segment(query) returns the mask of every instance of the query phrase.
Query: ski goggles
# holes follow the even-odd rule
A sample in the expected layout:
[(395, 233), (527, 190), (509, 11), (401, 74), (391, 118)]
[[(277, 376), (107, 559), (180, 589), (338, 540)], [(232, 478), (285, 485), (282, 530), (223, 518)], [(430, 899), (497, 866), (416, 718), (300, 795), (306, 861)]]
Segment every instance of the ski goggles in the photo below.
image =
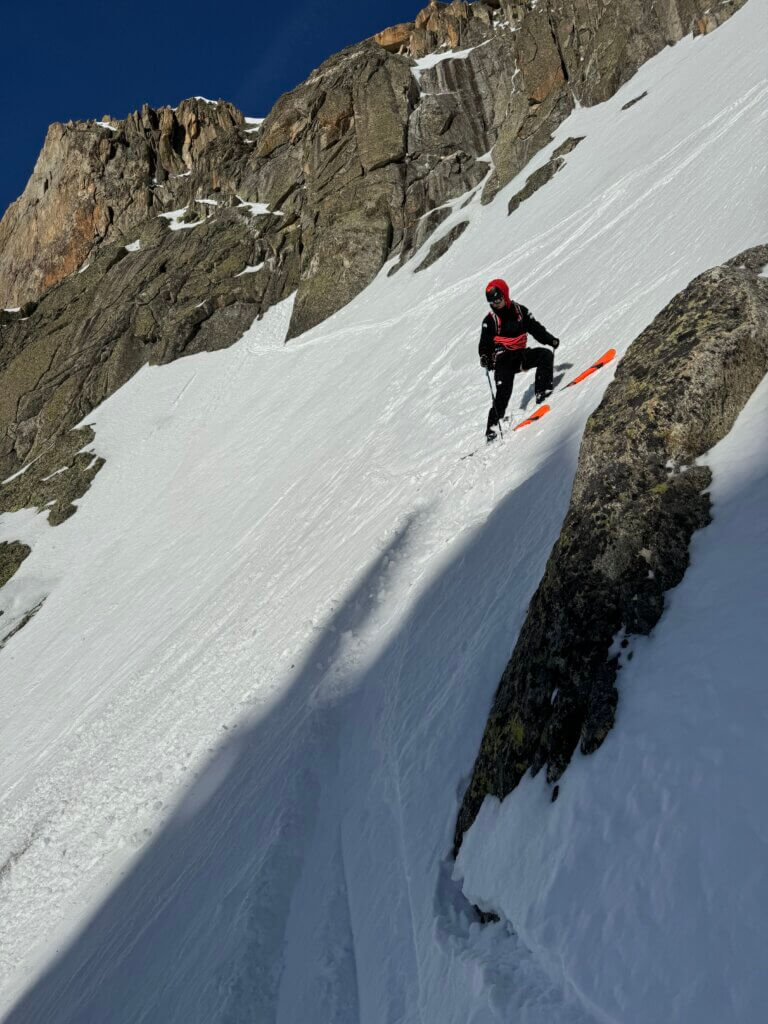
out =
[(504, 296), (500, 289), (495, 287), (486, 292), (486, 298), (489, 303), (493, 305), (498, 303), (500, 301), (504, 302)]

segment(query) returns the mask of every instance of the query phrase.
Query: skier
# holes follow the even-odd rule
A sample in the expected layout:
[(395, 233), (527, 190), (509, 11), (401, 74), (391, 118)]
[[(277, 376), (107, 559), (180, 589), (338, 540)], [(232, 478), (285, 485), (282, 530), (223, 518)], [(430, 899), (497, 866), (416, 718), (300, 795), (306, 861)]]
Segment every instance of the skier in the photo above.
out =
[[(478, 347), (481, 366), (487, 370), (493, 369), (496, 386), (496, 397), (487, 417), (486, 440), (491, 441), (497, 437), (494, 428), (505, 413), (512, 391), (515, 373), (536, 367), (534, 387), (536, 403), (542, 402), (552, 393), (554, 353), (560, 342), (535, 320), (526, 307), (511, 300), (507, 283), (501, 279), (494, 279), (486, 286), (486, 298), (492, 309), (484, 318)], [(527, 348), (528, 333), (543, 345), (551, 347), (552, 353), (541, 347)]]

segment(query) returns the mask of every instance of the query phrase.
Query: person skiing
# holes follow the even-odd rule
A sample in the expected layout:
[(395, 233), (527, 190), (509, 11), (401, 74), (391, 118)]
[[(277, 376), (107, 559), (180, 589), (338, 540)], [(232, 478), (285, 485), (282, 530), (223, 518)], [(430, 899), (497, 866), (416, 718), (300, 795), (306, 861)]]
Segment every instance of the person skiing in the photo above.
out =
[[(515, 374), (536, 367), (534, 387), (536, 403), (542, 402), (552, 393), (554, 352), (561, 342), (535, 320), (526, 307), (510, 299), (508, 284), (503, 279), (494, 279), (486, 286), (486, 299), (492, 308), (483, 321), (478, 349), (481, 366), (488, 371), (493, 370), (496, 387), (496, 396), (488, 415), (485, 439), (492, 442), (496, 437), (495, 427), (504, 415), (511, 396)], [(551, 348), (552, 352), (540, 347), (527, 348), (528, 334), (532, 335), (538, 342)]]

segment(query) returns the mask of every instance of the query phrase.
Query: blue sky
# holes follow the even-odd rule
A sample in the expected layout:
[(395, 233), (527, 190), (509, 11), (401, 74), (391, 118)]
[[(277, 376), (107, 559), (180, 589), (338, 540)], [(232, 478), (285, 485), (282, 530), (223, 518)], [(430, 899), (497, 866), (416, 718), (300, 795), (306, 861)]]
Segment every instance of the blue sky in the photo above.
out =
[(412, 19), (427, 0), (387, 0), (376, 5), (348, 0), (326, 3), (315, 0), (293, 0), (289, 3), (232, 2), (227, 4), (171, 0), (153, 3), (109, 3), (81, 0), (77, 4), (5, 0), (0, 15), (4, 54), (0, 66), (0, 99), (5, 117), (0, 175), (0, 213), (23, 191), (51, 122), (111, 116), (123, 117), (146, 102), (154, 106), (173, 105), (191, 95), (228, 99), (250, 116), (265, 115), (279, 95), (301, 82), (325, 57), (391, 24)]

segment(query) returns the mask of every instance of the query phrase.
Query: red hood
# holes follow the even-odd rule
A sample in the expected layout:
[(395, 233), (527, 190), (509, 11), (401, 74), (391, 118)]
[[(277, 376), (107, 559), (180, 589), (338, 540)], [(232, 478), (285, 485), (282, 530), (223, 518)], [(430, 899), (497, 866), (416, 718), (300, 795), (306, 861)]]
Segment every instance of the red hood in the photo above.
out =
[(487, 284), (486, 288), (486, 292), (493, 288), (498, 288), (504, 297), (507, 308), (510, 304), (509, 289), (507, 283), (502, 279), (494, 279)]

